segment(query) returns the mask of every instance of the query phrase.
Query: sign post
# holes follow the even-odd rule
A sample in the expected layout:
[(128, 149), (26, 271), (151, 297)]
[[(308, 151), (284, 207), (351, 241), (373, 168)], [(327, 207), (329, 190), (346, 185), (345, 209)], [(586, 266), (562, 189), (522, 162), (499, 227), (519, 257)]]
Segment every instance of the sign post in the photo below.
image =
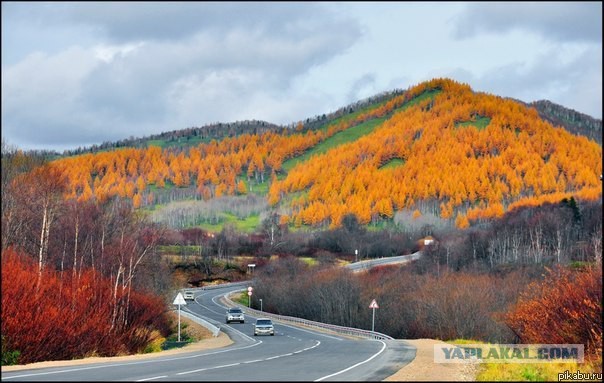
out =
[(251, 298), (253, 289), (254, 288), (250, 286), (249, 288), (248, 286), (248, 293), (247, 293), (249, 298), (248, 299), (248, 308), (252, 307), (251, 306)]
[(375, 309), (379, 308), (379, 307), (375, 299), (373, 299), (369, 306), (373, 311), (372, 320), (372, 331), (374, 331), (375, 313)]
[(186, 302), (182, 294), (179, 292), (174, 301), (173, 304), (178, 305), (178, 342), (182, 341), (181, 340), (181, 334), (180, 336), (181, 330), (180, 311), (180, 306), (182, 305), (186, 305)]

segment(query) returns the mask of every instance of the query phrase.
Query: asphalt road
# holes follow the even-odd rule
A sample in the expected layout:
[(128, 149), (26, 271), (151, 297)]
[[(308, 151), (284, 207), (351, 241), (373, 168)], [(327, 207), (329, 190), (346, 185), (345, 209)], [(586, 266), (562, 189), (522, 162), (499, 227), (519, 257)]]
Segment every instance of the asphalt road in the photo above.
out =
[(225, 320), (226, 307), (220, 302), (220, 296), (238, 287), (197, 291), (195, 301), (189, 301), (183, 309), (219, 326), (235, 343), (223, 348), (121, 363), (111, 362), (75, 365), (71, 367), (41, 368), (2, 373), (2, 380), (11, 381), (380, 381), (393, 374), (415, 358), (415, 348), (401, 340), (372, 340), (354, 339), (323, 333), (275, 322), (275, 336), (253, 336), (253, 324), (256, 318), (246, 313), (245, 324), (233, 323), (226, 325)]

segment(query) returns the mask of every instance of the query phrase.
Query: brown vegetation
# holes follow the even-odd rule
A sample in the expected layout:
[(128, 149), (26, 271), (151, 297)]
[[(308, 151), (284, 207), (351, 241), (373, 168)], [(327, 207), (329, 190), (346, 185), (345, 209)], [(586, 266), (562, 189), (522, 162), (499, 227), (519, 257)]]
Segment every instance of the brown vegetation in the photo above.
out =
[(517, 305), (506, 317), (506, 321), (519, 337), (523, 343), (554, 344), (581, 344), (585, 346), (585, 355), (587, 360), (599, 360), (601, 364), (602, 352), (602, 270), (600, 263), (578, 270), (558, 267), (548, 270), (546, 278), (542, 281), (531, 284), (522, 294)]

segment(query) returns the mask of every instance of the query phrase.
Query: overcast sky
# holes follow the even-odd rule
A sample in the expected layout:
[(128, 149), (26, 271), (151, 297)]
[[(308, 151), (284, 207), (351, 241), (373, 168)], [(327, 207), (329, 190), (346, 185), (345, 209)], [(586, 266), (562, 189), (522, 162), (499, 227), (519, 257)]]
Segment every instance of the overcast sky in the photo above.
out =
[(602, 2), (492, 2), (433, 2), (315, 2), (230, 2), (134, 2), (2, 2), (2, 139), (23, 149), (47, 149), (60, 151), (131, 137), (138, 137), (212, 123), (254, 119), (286, 124), (333, 111), (352, 102), (392, 89), (404, 89), (434, 77), (448, 77), (468, 84), (475, 90), (527, 101), (546, 99), (598, 118), (602, 118)]

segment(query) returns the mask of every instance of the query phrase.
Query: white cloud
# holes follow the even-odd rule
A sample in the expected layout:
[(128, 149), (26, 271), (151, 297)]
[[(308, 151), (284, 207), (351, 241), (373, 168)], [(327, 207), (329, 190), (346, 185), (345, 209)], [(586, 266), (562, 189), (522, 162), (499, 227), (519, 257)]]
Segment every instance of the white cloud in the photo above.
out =
[(128, 44), (115, 46), (105, 45), (101, 45), (94, 48), (95, 58), (99, 59), (106, 63), (110, 63), (117, 56), (125, 57), (128, 54), (143, 46), (145, 44), (141, 42), (137, 44)]

